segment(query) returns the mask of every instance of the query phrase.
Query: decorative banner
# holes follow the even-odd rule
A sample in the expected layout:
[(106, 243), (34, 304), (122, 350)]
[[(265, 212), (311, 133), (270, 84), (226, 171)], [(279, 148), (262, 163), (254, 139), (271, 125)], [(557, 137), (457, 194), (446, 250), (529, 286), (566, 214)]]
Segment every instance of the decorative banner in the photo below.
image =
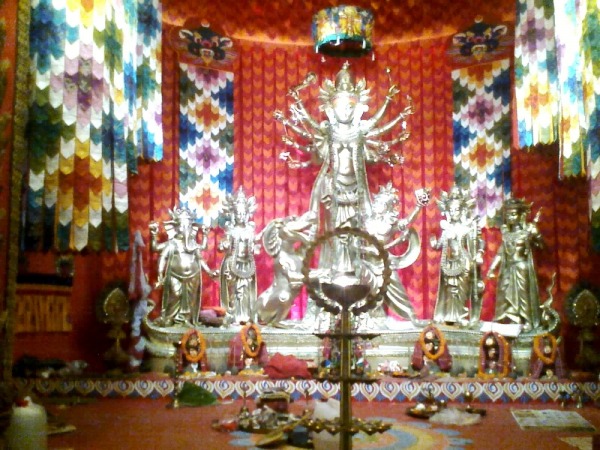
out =
[(233, 73), (210, 70), (182, 63), (180, 67), (180, 118), (179, 122), (180, 156), (179, 170), (180, 202), (181, 207), (188, 208), (198, 221), (208, 226), (216, 226), (222, 203), (228, 193), (233, 191)]
[(72, 331), (71, 309), (72, 287), (72, 278), (49, 275), (30, 275), (18, 280), (16, 291), (15, 332), (57, 332)]
[(514, 43), (514, 35), (512, 27), (504, 24), (489, 24), (483, 21), (482, 17), (478, 16), (470, 27), (464, 31), (456, 34), (452, 38), (447, 53), (449, 60), (454, 67), (462, 67), (502, 59), (509, 57)]
[(54, 224), (58, 191), (58, 167), (62, 108), (64, 68), (65, 57), (64, 52), (66, 9), (64, 2), (57, 0), (53, 4), (52, 0), (43, 0), (31, 9), (30, 54), (33, 74), (32, 87), (33, 94), (29, 112), (30, 119), (26, 129), (29, 139), (29, 162), (28, 190), (26, 194), (26, 220), (25, 237), (26, 245), (36, 244), (44, 249), (51, 249), (54, 238)]
[(556, 44), (554, 35), (555, 31), (552, 0), (518, 0), (515, 33), (515, 81), (516, 109), (518, 124), (519, 147), (529, 147), (539, 144), (549, 144), (555, 142), (558, 136), (558, 87), (556, 63)]
[(548, 144), (558, 140), (561, 158), (559, 169), (560, 176), (576, 176), (585, 174), (587, 169), (590, 182), (590, 206), (592, 229), (592, 246), (600, 251), (600, 166), (598, 144), (599, 123), (596, 97), (600, 94), (598, 60), (596, 52), (600, 10), (598, 2), (569, 0), (554, 2), (547, 0), (518, 0), (515, 54), (515, 77), (520, 146), (531, 146), (539, 143)]
[(511, 129), (510, 100), (511, 96), (510, 83), (510, 61), (506, 59), (486, 64), (452, 71), (454, 106), (453, 116), (455, 179), (458, 186), (469, 190), (477, 200), (476, 211), (481, 220), (491, 222), (497, 215), (504, 199), (511, 192), (510, 173), (510, 147)]
[[(144, 58), (161, 56), (153, 50), (156, 43), (147, 37), (160, 34), (160, 24), (157, 13), (147, 14), (155, 5), (150, 1), (146, 3), (133, 0), (115, 3), (98, 0), (94, 2), (67, 2), (63, 0), (42, 0), (33, 4), (31, 9), (30, 50), (32, 80), (29, 119), (29, 174), (25, 223), (25, 245), (31, 249), (84, 250), (125, 250), (129, 247), (128, 200), (128, 173), (137, 170), (137, 152), (141, 142), (147, 148), (151, 140), (154, 154), (163, 154), (156, 147), (162, 140), (155, 107), (150, 107), (146, 99), (158, 99), (160, 76), (143, 77), (145, 67), (159, 67), (160, 62), (151, 63)], [(150, 115), (153, 137), (143, 136), (143, 120)], [(138, 52), (143, 55), (140, 67), (142, 83), (137, 82)], [(141, 19), (138, 23), (138, 6)], [(139, 36), (138, 27), (144, 31)]]
[[(104, 29), (104, 38), (103, 81), (105, 85), (102, 106), (102, 225), (102, 242), (90, 242), (92, 249), (127, 249), (129, 245), (127, 179), (127, 168), (133, 157), (131, 143), (131, 124), (136, 118), (129, 116), (128, 101), (131, 97), (132, 85), (126, 83), (126, 72), (133, 71), (130, 60), (131, 56), (130, 52), (135, 50), (137, 44), (130, 39), (131, 27), (137, 27), (137, 18), (132, 17), (131, 10), (132, 6), (130, 2), (124, 2), (121, 8), (114, 8), (111, 1), (104, 7), (105, 21), (100, 23)], [(87, 242), (76, 242), (75, 248), (80, 251)]]
[(582, 57), (582, 84), (584, 109), (587, 121), (587, 133), (585, 139), (585, 144), (588, 154), (588, 175), (590, 182), (590, 206), (592, 233), (592, 246), (594, 250), (600, 252), (600, 59), (598, 55), (598, 36), (600, 36), (600, 5), (595, 1), (587, 0), (587, 9), (583, 11), (582, 28), (582, 41), (581, 45)]
[(162, 81), (162, 63), (161, 58), (162, 36), (162, 26), (161, 19), (162, 9), (160, 0), (138, 0), (137, 73), (138, 107), (141, 111), (141, 127), (138, 131), (141, 135), (139, 139), (139, 155), (142, 159), (152, 161), (161, 161), (163, 157), (162, 95), (161, 91)]
[(197, 20), (188, 20), (184, 26), (173, 28), (170, 37), (170, 42), (172, 46), (178, 54), (180, 62), (184, 62), (191, 65), (208, 68), (229, 69), (237, 54), (233, 50), (233, 44), (232, 40), (211, 28), (209, 23), (204, 21), (199, 25), (193, 25), (199, 21)]
[(555, 35), (557, 51), (557, 60), (559, 95), (559, 143), (561, 162), (559, 169), (562, 176), (578, 176), (585, 173), (585, 163), (586, 159), (584, 145), (585, 122), (583, 101), (581, 43), (582, 28), (579, 22), (579, 9), (575, 4), (575, 0), (569, 0), (556, 1), (554, 5)]

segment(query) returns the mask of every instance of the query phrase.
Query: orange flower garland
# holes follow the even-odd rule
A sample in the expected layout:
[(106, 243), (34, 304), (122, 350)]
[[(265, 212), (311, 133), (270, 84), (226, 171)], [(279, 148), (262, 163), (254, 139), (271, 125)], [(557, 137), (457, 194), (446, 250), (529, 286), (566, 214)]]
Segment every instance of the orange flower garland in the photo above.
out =
[[(259, 353), (262, 342), (261, 332), (256, 324), (248, 324), (241, 329), (240, 334), (241, 339), (243, 346), (244, 353), (251, 358), (255, 358)], [(256, 349), (254, 350), (251, 349), (247, 341), (247, 334), (250, 329), (254, 330), (256, 334)]]
[[(556, 357), (557, 350), (558, 346), (556, 337), (549, 333), (545, 333), (540, 335), (535, 336), (533, 342), (533, 349), (536, 355), (539, 359), (545, 365), (550, 365), (554, 364)], [(545, 355), (542, 347), (544, 338), (548, 338), (550, 340), (551, 350), (550, 356)]]
[(478, 377), (486, 379), (491, 379), (499, 377), (507, 377), (510, 367), (510, 353), (508, 343), (502, 335), (496, 335), (495, 340), (502, 349), (503, 354), (502, 357), (502, 371), (499, 373), (490, 374), (485, 372), (485, 367), (484, 367), (486, 356), (484, 347), (485, 340), (489, 337), (493, 335), (493, 333), (489, 332), (482, 336), (480, 343), (480, 362), (477, 375)]
[[(439, 330), (435, 327), (430, 327), (425, 328), (421, 333), (419, 337), (419, 342), (425, 356), (431, 360), (435, 361), (441, 357), (444, 353), (445, 348), (446, 344), (446, 340), (444, 334)], [(436, 353), (432, 353), (428, 351), (426, 347), (425, 336), (428, 331), (432, 331), (439, 340), (439, 345), (438, 349)]]
[[(185, 333), (182, 339), (181, 344), (181, 348), (186, 360), (192, 363), (196, 363), (201, 361), (205, 354), (206, 347), (206, 343), (204, 338), (202, 334), (198, 331), (193, 329)], [(187, 344), (192, 335), (196, 335), (198, 342), (198, 355), (191, 355), (187, 348)]]

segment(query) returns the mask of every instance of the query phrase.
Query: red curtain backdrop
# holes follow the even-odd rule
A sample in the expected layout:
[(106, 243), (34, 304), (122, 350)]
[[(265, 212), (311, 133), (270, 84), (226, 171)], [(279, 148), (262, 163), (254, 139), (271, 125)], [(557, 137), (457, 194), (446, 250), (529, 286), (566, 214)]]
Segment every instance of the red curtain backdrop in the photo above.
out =
[[(297, 84), (312, 70), (317, 74), (319, 81), (334, 77), (343, 61), (332, 59), (324, 62), (307, 47), (273, 46), (245, 42), (237, 47), (239, 56), (234, 65), (235, 82), (234, 101), (234, 188), (242, 186), (246, 193), (256, 196), (258, 207), (255, 219), (258, 231), (274, 218), (301, 214), (308, 209), (308, 198), (318, 168), (295, 170), (289, 168), (277, 157), (284, 147), (280, 140), (284, 130), (271, 118), (275, 109), (286, 110), (289, 104), (288, 89)], [(406, 217), (415, 204), (413, 191), (424, 186), (431, 188), (434, 193), (449, 186), (453, 176), (451, 139), (451, 85), (444, 57), (444, 45), (440, 42), (425, 46), (414, 44), (404, 47), (392, 46), (377, 54), (375, 61), (368, 59), (352, 61), (352, 67), (358, 77), (365, 77), (370, 88), (372, 111), (382, 102), (389, 86), (386, 67), (390, 67), (392, 79), (399, 85), (403, 93), (413, 97), (416, 112), (410, 121), (412, 135), (405, 147), (406, 162), (403, 167), (371, 166), (369, 172), (372, 191), (391, 180), (402, 194), (402, 215)], [(169, 207), (177, 206), (177, 167), (178, 159), (177, 113), (177, 56), (171, 49), (164, 48), (163, 106), (165, 131), (164, 158), (163, 162), (140, 166), (140, 174), (131, 180), (132, 197), (131, 210), (132, 233), (139, 228), (148, 242), (148, 223), (153, 220), (167, 220)], [(438, 263), (423, 238), (423, 256), (412, 266), (402, 272), (401, 277), (420, 317), (429, 317), (433, 307), (431, 301), (435, 298)], [(123, 255), (106, 255), (103, 259), (103, 275), (107, 283), (116, 276), (127, 278), (127, 257)], [(437, 226), (440, 217), (433, 204), (424, 212), (415, 224), (423, 237), (426, 230)], [(258, 255), (259, 273), (269, 274), (259, 278), (259, 293), (270, 284), (271, 262), (266, 255)], [(204, 305), (219, 304), (216, 283), (206, 280), (203, 298)], [(304, 92), (307, 104), (315, 116), (319, 116), (317, 97), (319, 87), (316, 83)], [(217, 230), (205, 255), (211, 267), (217, 267), (222, 256), (216, 250)], [(398, 113), (406, 104), (399, 98), (389, 110), (389, 118)], [(155, 278), (155, 259), (147, 254), (148, 272), (152, 282)], [(295, 317), (301, 315), (304, 304), (295, 309)]]
[[(245, 41), (235, 43), (239, 55), (234, 64), (234, 189), (241, 187), (257, 199), (258, 209), (254, 218), (259, 231), (273, 218), (302, 214), (307, 210), (309, 196), (318, 167), (290, 170), (278, 156), (285, 149), (281, 141), (284, 130), (272, 117), (275, 110), (287, 110), (291, 100), (286, 94), (289, 88), (300, 83), (310, 70), (316, 73), (318, 82), (301, 92), (314, 117), (320, 117), (317, 98), (319, 86), (325, 78), (334, 78), (343, 61), (332, 57), (324, 61), (308, 47), (281, 46)], [(364, 76), (371, 91), (371, 113), (382, 103), (389, 86), (386, 68), (390, 67), (392, 81), (400, 86), (401, 93), (413, 97), (415, 114), (409, 119), (411, 136), (404, 146), (405, 164), (399, 167), (376, 165), (368, 168), (371, 192), (391, 180), (401, 194), (400, 215), (407, 216), (415, 205), (414, 190), (423, 187), (430, 188), (434, 197), (452, 186), (454, 174), (452, 139), (452, 101), (451, 68), (445, 57), (446, 40), (440, 39), (378, 48), (374, 60), (363, 58), (349, 61), (358, 79)], [(578, 280), (589, 279), (598, 256), (589, 254), (586, 183), (575, 180), (557, 181), (557, 161), (552, 148), (533, 153), (512, 152), (513, 195), (534, 202), (534, 211), (543, 208), (540, 227), (548, 246), (536, 255), (543, 299), (553, 273), (557, 273), (556, 306), (560, 309), (566, 293)], [(165, 132), (164, 160), (159, 163), (140, 165), (140, 174), (129, 181), (132, 192), (131, 212), (132, 233), (139, 229), (148, 243), (148, 225), (151, 220), (168, 220), (168, 209), (177, 206), (178, 128), (177, 55), (167, 47), (164, 51), (163, 107)], [(415, 225), (422, 241), (421, 257), (411, 266), (401, 271), (400, 275), (419, 318), (431, 318), (438, 286), (439, 254), (429, 247), (429, 235), (439, 232), (440, 213), (434, 202), (420, 214)], [(103, 255), (102, 273), (105, 283), (117, 277), (127, 279), (128, 255)], [(257, 257), (260, 294), (271, 282), (271, 260), (263, 253)], [(500, 237), (498, 229), (483, 229), (487, 245), (484, 274), (499, 245)], [(217, 268), (223, 256), (216, 250), (220, 229), (211, 234), (205, 257), (211, 267)], [(202, 305), (215, 305), (219, 303), (217, 282), (205, 279)], [(490, 321), (494, 310), (495, 284), (487, 283), (482, 318)], [(151, 283), (155, 280), (156, 258), (146, 253), (147, 270)], [(393, 117), (406, 105), (399, 95), (388, 111), (388, 118)], [(302, 298), (293, 312), (294, 319), (301, 317), (306, 301)]]

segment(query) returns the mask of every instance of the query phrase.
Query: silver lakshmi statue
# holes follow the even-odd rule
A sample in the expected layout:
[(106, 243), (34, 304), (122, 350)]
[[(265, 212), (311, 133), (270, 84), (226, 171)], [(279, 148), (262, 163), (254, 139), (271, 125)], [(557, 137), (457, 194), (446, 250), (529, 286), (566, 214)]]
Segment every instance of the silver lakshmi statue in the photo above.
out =
[(228, 195), (224, 202), (222, 214), (227, 218), (224, 228), (224, 236), (218, 246), (219, 250), (225, 253), (220, 270), (220, 302), (226, 313), (225, 324), (238, 324), (250, 322), (256, 323), (258, 319), (257, 308), (257, 289), (255, 255), (259, 253), (260, 247), (255, 230), (255, 223), (251, 220), (257, 208), (255, 197), (246, 197), (241, 187), (235, 194)]

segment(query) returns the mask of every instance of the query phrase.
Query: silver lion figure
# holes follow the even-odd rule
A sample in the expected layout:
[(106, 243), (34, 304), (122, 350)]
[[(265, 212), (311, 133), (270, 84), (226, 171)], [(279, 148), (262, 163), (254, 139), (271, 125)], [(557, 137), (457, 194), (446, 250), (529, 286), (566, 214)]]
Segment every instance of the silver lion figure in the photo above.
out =
[(256, 210), (256, 201), (254, 197), (246, 197), (241, 187), (235, 194), (227, 196), (223, 206), (223, 214), (226, 218), (224, 229), (224, 236), (219, 244), (219, 250), (225, 252), (220, 271), (220, 302), (226, 313), (226, 324), (237, 324), (249, 322), (257, 323), (257, 290), (255, 256), (260, 251), (255, 230), (255, 223), (251, 220)]
[(432, 248), (441, 251), (441, 255), (438, 292), (433, 318), (434, 322), (465, 325), (468, 321), (475, 323), (480, 319), (483, 288), (480, 272), (485, 244), (482, 238), (478, 222), (478, 218), (474, 213), (475, 199), (466, 191), (455, 186), (448, 192), (442, 192), (437, 203), (442, 214), (445, 218), (440, 221), (441, 234), (439, 238), (434, 236), (429, 240)]
[(314, 231), (316, 226), (314, 213), (310, 211), (299, 217), (291, 216), (281, 219), (276, 219), (270, 222), (261, 233), (263, 246), (267, 254), (273, 258), (274, 262), (273, 270), (274, 274), (272, 284), (258, 297), (258, 312), (261, 323), (277, 327), (288, 327), (285, 321), (303, 285), (302, 265), (305, 253), (305, 246), (314, 239)]
[(533, 255), (533, 250), (544, 246), (543, 239), (538, 229), (537, 224), (539, 220), (540, 211), (532, 221), (528, 223), (527, 218), (531, 211), (531, 204), (521, 199), (510, 199), (505, 201), (502, 207), (503, 223), (501, 228), (502, 236), (502, 243), (490, 267), (488, 274), (489, 279), (495, 277), (498, 270), (498, 278), (496, 296), (496, 307), (494, 321), (522, 324), (525, 331), (539, 328), (541, 324), (541, 310), (539, 290)]
[[(172, 219), (163, 223), (167, 238), (164, 242), (158, 242), (159, 226), (158, 222), (152, 222), (149, 226), (151, 238), (151, 251), (159, 254), (158, 263), (158, 277), (155, 288), (162, 287), (161, 315), (155, 322), (161, 326), (170, 326), (177, 324), (197, 325), (201, 299), (202, 281), (201, 274), (202, 268), (213, 277), (216, 273), (209, 268), (202, 256), (202, 251), (206, 249), (208, 229), (194, 222), (190, 211), (185, 208), (176, 208), (170, 211)], [(202, 227), (202, 240), (198, 242), (198, 233)]]

